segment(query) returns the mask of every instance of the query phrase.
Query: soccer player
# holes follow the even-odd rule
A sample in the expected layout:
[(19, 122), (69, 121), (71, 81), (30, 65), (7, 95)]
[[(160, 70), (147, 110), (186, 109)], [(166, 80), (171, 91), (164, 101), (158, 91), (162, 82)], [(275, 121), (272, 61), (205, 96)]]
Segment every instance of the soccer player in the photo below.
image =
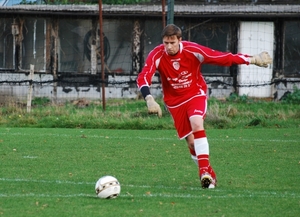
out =
[(192, 158), (198, 166), (199, 170), (199, 175), (202, 188), (215, 188), (217, 182), (216, 175), (209, 161), (209, 145), (204, 127), (204, 120), (207, 109), (207, 85), (201, 73), (201, 64), (213, 64), (221, 66), (230, 66), (234, 64), (254, 64), (261, 67), (266, 67), (273, 61), (267, 52), (263, 52), (257, 55), (252, 56), (244, 54), (234, 54), (217, 51), (201, 45), (191, 42), (182, 40), (182, 32), (180, 28), (173, 24), (169, 24), (163, 30), (161, 35), (163, 43), (157, 46), (149, 53), (144, 66), (137, 78), (137, 85), (146, 102), (149, 113), (157, 114), (161, 117), (162, 111), (159, 105), (150, 93), (150, 87), (152, 82), (152, 78), (157, 70), (160, 75), (162, 85), (163, 99), (166, 107), (172, 116), (179, 139), (185, 139), (189, 149)]

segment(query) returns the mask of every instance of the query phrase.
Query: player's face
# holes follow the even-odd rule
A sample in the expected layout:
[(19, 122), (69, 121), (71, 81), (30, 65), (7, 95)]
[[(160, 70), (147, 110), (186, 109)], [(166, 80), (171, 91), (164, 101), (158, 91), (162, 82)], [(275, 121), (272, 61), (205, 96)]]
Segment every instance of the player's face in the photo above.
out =
[(177, 53), (179, 50), (179, 44), (181, 40), (181, 38), (178, 39), (175, 35), (173, 36), (165, 36), (163, 39), (163, 43), (166, 51), (169, 55), (173, 55), (177, 54)]

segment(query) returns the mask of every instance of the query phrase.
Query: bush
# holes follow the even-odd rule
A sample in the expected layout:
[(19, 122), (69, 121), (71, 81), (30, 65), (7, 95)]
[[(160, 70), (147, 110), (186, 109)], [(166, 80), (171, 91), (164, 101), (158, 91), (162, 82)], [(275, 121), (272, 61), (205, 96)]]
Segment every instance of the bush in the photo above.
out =
[(231, 95), (227, 98), (225, 99), (229, 102), (241, 102), (245, 103), (249, 101), (249, 100), (248, 96), (244, 94), (241, 96), (237, 95), (239, 94), (234, 93), (230, 94)]
[(32, 100), (32, 105), (35, 106), (42, 106), (46, 105), (50, 103), (50, 99), (46, 97), (37, 97)]
[(294, 104), (300, 104), (300, 89), (299, 89), (295, 86), (293, 87), (293, 91), (292, 93), (288, 93), (285, 97), (283, 97), (282, 101), (283, 103)]

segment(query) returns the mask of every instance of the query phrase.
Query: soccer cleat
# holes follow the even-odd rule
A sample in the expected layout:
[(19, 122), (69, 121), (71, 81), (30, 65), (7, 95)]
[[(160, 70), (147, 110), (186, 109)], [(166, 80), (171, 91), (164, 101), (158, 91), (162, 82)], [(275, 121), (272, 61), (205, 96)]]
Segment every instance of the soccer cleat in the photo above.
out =
[(209, 165), (209, 170), (208, 170), (211, 175), (212, 179), (211, 187), (208, 188), (215, 188), (217, 185), (217, 180), (216, 175), (212, 167), (210, 166)]
[(217, 184), (215, 183), (217, 183), (216, 179), (212, 178), (212, 181), (208, 187), (209, 189), (214, 188), (215, 188)]
[(206, 172), (205, 172), (201, 175), (200, 179), (202, 188), (215, 188), (216, 184), (216, 179), (215, 179), (211, 176), (212, 175)]

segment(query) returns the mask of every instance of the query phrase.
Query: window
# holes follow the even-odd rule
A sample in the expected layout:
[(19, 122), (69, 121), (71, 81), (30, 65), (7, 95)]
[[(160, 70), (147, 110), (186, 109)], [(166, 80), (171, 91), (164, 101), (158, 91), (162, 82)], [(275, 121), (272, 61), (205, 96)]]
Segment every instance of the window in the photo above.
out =
[(27, 0), (29, 1), (23, 0), (0, 0), (0, 6), (10, 6), (22, 4), (31, 4), (36, 3), (36, 0), (31, 0), (33, 1)]
[(284, 71), (284, 75), (289, 77), (300, 76), (300, 64), (299, 60), (300, 52), (300, 21), (292, 21), (290, 22), (285, 22), (284, 39), (284, 54), (283, 61), (284, 61), (283, 65)]
[[(193, 23), (183, 31), (185, 34), (185, 38), (189, 40), (211, 48), (217, 50), (225, 52), (233, 52), (231, 49), (231, 40), (230, 23), (220, 23), (216, 22), (214, 23), (207, 23), (202, 25), (198, 25), (198, 23)], [(229, 74), (229, 67), (222, 67), (214, 65), (203, 65), (201, 70), (203, 74), (208, 74), (212, 73), (217, 74)]]
[(36, 71), (41, 71), (45, 72), (46, 70), (46, 54), (45, 45), (46, 21), (45, 19), (37, 18), (39, 19), (31, 18), (27, 18), (24, 20), (23, 31), (23, 35), (22, 48), (19, 48), (22, 50), (21, 67), (23, 69), (29, 70), (30, 69), (30, 65), (33, 64), (35, 68)]
[(14, 41), (11, 28), (11, 25), (8, 25), (13, 23), (13, 19), (9, 19), (1, 18), (0, 21), (0, 68), (13, 69), (14, 67), (14, 56), (13, 49)]

